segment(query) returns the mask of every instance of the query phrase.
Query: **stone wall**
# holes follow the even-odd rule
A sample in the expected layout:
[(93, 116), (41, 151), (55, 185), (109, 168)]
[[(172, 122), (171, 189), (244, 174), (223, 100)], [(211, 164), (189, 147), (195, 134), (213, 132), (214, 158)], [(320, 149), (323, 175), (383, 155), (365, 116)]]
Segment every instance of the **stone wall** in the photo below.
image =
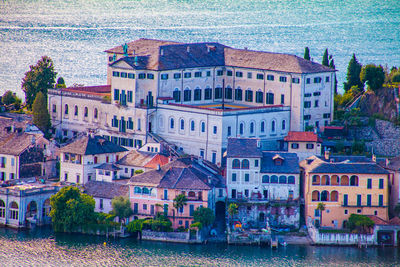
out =
[(201, 241), (199, 235), (191, 236), (190, 232), (156, 232), (147, 230), (143, 230), (141, 238), (144, 240), (161, 241), (166, 242), (187, 243), (200, 243)]

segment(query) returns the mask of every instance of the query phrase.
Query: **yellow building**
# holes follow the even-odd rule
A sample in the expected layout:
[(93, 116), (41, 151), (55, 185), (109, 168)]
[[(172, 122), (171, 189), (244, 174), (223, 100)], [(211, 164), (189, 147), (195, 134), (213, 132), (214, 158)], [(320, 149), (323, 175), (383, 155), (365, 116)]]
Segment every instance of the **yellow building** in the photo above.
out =
[[(301, 162), (300, 165), (304, 172), (304, 180), (305, 215), (307, 223), (312, 223), (326, 227), (340, 228), (345, 227), (350, 214), (374, 215), (379, 217), (384, 220), (388, 220), (389, 193), (388, 186), (388, 172), (377, 164), (371, 161), (358, 162), (349, 160), (337, 161), (331, 159), (323, 160), (314, 156)], [(321, 212), (317, 207), (320, 202), (325, 204), (325, 210)]]

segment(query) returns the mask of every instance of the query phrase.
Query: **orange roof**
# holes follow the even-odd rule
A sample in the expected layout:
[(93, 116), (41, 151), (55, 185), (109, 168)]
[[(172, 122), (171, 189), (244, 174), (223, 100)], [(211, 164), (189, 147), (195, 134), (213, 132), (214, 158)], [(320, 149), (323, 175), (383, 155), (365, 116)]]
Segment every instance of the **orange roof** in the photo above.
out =
[(73, 87), (63, 88), (62, 90), (64, 91), (80, 93), (94, 95), (106, 95), (111, 93), (111, 85), (102, 85), (98, 86), (89, 86), (77, 87)]
[(157, 165), (163, 166), (169, 162), (169, 158), (163, 155), (158, 154), (154, 156), (144, 167), (149, 168), (156, 169), (157, 167)]
[(373, 215), (365, 215), (368, 217), (376, 224), (374, 225), (388, 225), (388, 222), (384, 220), (377, 216)]
[(295, 141), (298, 142), (321, 142), (320, 138), (318, 138), (318, 135), (313, 132), (302, 132), (290, 131), (286, 137), (285, 136), (284, 141), (291, 142)]
[(399, 217), (395, 217), (393, 218), (389, 221), (390, 225), (400, 225), (400, 218)]

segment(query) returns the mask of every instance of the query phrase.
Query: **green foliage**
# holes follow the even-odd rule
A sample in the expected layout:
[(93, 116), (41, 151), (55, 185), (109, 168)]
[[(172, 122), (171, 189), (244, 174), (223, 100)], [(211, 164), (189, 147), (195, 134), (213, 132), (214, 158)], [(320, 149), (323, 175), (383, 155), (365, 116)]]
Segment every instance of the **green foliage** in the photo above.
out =
[(113, 208), (111, 213), (119, 218), (119, 221), (123, 220), (124, 221), (132, 215), (133, 215), (133, 210), (132, 210), (130, 201), (128, 197), (118, 196), (112, 199), (112, 208)]
[(16, 100), (16, 96), (10, 91), (6, 91), (2, 97), (2, 99), (1, 99), (3, 104), (8, 105), (13, 104)]
[(359, 126), (361, 125), (360, 114), (360, 108), (354, 108), (344, 114), (344, 118), (345, 124), (349, 125), (350, 126)]
[(362, 91), (363, 91), (364, 85), (361, 81), (360, 79), (360, 75), (362, 67), (362, 65), (358, 62), (354, 53), (350, 61), (349, 62), (347, 70), (347, 82), (344, 83), (344, 90), (347, 91), (354, 86), (357, 86)]
[(195, 229), (196, 228), (200, 230), (200, 228), (201, 230), (203, 226), (201, 222), (195, 222), (191, 224), (190, 227), (191, 229)]
[(312, 132), (314, 130), (314, 126), (312, 125), (308, 125), (305, 127), (305, 131), (308, 132)]
[(127, 231), (131, 233), (140, 232), (142, 232), (143, 227), (143, 223), (147, 220), (145, 219), (136, 219), (138, 220), (131, 221), (127, 226)]
[(329, 67), (329, 55), (327, 47), (326, 50), (324, 52), (322, 61), (322, 65)]
[(140, 174), (144, 172), (143, 170), (139, 169), (140, 170), (135, 170), (134, 174), (135, 173), (136, 174)]
[(173, 201), (173, 206), (177, 211), (177, 212), (186, 205), (187, 205), (187, 203), (188, 199), (187, 199), (186, 195), (182, 194), (180, 194), (176, 196)]
[(54, 231), (59, 232), (68, 232), (75, 231), (79, 230), (79, 228), (94, 222), (96, 218), (94, 210), (95, 206), (94, 198), (86, 194), (81, 193), (79, 189), (72, 186), (62, 188), (57, 194), (51, 196), (50, 201), (51, 208), (50, 215), (52, 219), (52, 223)]
[(47, 107), (46, 101), (44, 96), (42, 92), (38, 92), (32, 107), (33, 113), (33, 122), (40, 130), (44, 132), (45, 136), (48, 137), (48, 130), (49, 130), (51, 126), (50, 117)]
[(382, 66), (377, 66), (373, 64), (368, 64), (362, 68), (360, 75), (360, 78), (363, 83), (366, 82), (368, 86), (369, 89), (375, 92), (382, 87), (383, 84), (385, 80), (385, 73)]
[(234, 215), (238, 214), (238, 205), (234, 203), (231, 203), (228, 207), (228, 214), (233, 217)]
[(307, 47), (305, 47), (304, 58), (304, 59), (309, 60), (310, 60), (310, 49)]
[(158, 232), (169, 232), (173, 231), (172, 227), (172, 223), (167, 217), (163, 216), (159, 216), (154, 219), (146, 219), (143, 223), (142, 229), (145, 230), (150, 230)]
[(66, 88), (65, 82), (63, 78), (64, 77), (59, 77), (57, 80), (56, 88)]
[(176, 230), (176, 232), (186, 232), (186, 228), (183, 226), (179, 226)]
[(351, 214), (348, 221), (347, 226), (351, 231), (355, 231), (359, 233), (368, 233), (370, 229), (374, 226), (375, 223), (368, 217), (364, 215), (352, 214)]
[(317, 210), (321, 211), (320, 212), (320, 221), (321, 219), (320, 225), (322, 225), (322, 214), (325, 209), (325, 204), (321, 202), (320, 201), (317, 205)]
[(198, 222), (205, 226), (208, 226), (213, 224), (215, 219), (214, 213), (211, 209), (203, 207), (199, 207), (194, 211), (193, 216), (195, 222)]
[(25, 100), (28, 108), (30, 109), (35, 99), (38, 92), (42, 92), (47, 102), (47, 92), (48, 88), (54, 88), (55, 80), (57, 74), (54, 70), (53, 62), (51, 58), (44, 55), (37, 63), (35, 66), (31, 65), (29, 71), (25, 73), (25, 76), (22, 81), (22, 89), (25, 93)]

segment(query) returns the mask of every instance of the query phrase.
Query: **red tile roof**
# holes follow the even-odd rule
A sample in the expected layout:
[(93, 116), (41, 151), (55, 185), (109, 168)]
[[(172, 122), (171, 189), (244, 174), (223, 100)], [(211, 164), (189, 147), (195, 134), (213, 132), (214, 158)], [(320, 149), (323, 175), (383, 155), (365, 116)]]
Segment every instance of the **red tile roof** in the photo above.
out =
[(74, 87), (70, 87), (62, 89), (63, 91), (81, 93), (85, 94), (98, 95), (106, 95), (111, 93), (111, 85), (102, 85), (98, 86), (92, 86)]
[(368, 217), (376, 224), (374, 225), (388, 225), (390, 224), (386, 221), (377, 216), (373, 215), (365, 215)]
[(393, 218), (389, 221), (390, 226), (391, 225), (400, 225), (400, 218), (399, 217), (395, 217)]
[(300, 132), (290, 131), (286, 137), (285, 136), (284, 141), (291, 142), (321, 142), (321, 141), (318, 137), (318, 135), (313, 132)]
[(154, 156), (144, 167), (148, 168), (157, 169), (157, 165), (163, 166), (169, 162), (169, 158), (163, 155), (158, 154)]

